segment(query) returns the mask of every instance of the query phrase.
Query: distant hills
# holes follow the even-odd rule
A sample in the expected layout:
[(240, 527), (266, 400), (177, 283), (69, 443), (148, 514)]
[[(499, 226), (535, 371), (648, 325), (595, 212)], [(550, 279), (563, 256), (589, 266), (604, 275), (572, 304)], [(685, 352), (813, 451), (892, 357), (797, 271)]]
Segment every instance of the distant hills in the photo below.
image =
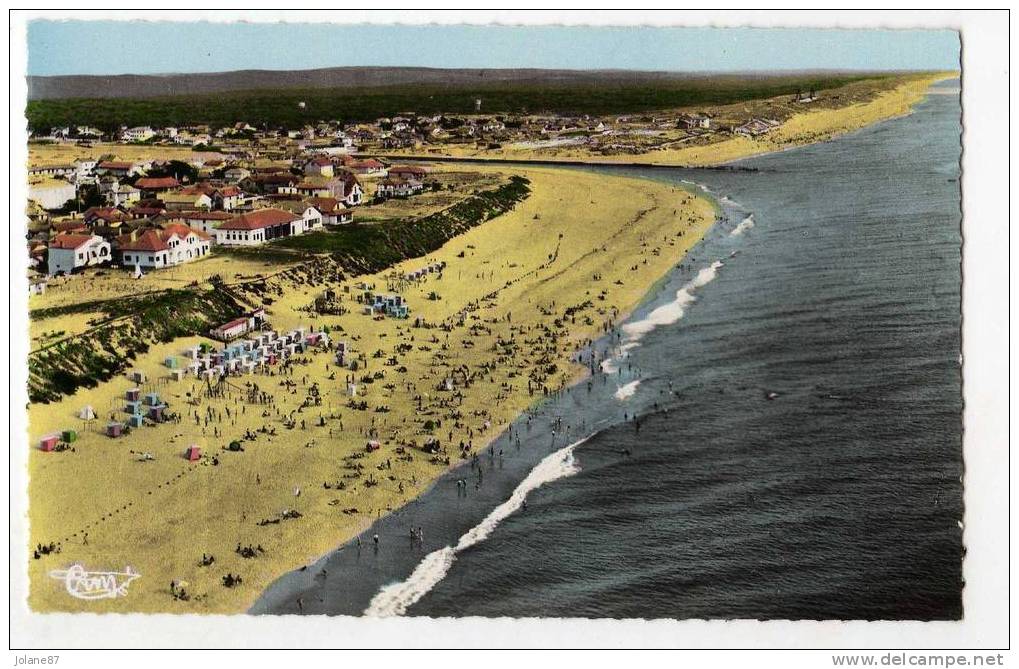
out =
[(28, 100), (46, 100), (76, 98), (140, 98), (275, 89), (317, 89), (370, 88), (419, 84), (434, 87), (488, 87), (492, 85), (536, 86), (649, 85), (718, 78), (725, 79), (832, 74), (819, 72), (790, 72), (747, 75), (608, 70), (496, 69), (447, 69), (416, 67), (341, 67), (306, 70), (249, 70), (209, 73), (142, 75), (108, 75), (28, 76)]

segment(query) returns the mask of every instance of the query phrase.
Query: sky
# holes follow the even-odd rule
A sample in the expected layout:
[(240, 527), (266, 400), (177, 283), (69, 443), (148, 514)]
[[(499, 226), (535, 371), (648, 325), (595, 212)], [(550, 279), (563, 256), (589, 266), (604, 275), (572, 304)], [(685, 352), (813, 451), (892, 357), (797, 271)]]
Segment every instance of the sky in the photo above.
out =
[(28, 74), (37, 76), (77, 74), (103, 75), (214, 72), (247, 69), (288, 70), (360, 65), (489, 68), (621, 69), (667, 71), (763, 71), (796, 69), (919, 70), (959, 69), (959, 34), (949, 30), (833, 30), (811, 29), (511, 26), (430, 26), (108, 21), (62, 21), (38, 20), (28, 23)]

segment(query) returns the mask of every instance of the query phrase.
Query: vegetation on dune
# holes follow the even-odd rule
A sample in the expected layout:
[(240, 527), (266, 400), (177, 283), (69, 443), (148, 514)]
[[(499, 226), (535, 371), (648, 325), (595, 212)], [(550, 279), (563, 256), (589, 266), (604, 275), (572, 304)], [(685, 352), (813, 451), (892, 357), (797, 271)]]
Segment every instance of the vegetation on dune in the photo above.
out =
[(549, 84), (406, 85), (385, 87), (329, 89), (272, 89), (144, 98), (96, 99), (82, 98), (29, 101), (26, 112), (31, 130), (79, 124), (86, 124), (109, 130), (125, 125), (176, 126), (199, 123), (225, 126), (242, 120), (259, 126), (296, 127), (321, 120), (366, 121), (411, 110), (421, 114), (466, 114), (475, 112), (475, 99), (482, 98), (485, 113), (519, 113), (604, 114), (631, 113), (698, 105), (722, 105), (789, 94), (797, 90), (828, 89), (863, 80), (885, 80), (899, 75), (889, 73), (818, 73), (751, 77), (728, 75), (669, 81), (627, 83), (614, 82), (601, 85)]
[(29, 402), (53, 402), (83, 387), (93, 387), (123, 372), (138, 355), (147, 351), (150, 343), (171, 341), (176, 338), (204, 334), (213, 327), (244, 313), (247, 307), (236, 300), (229, 292), (221, 290), (168, 290), (133, 298), (99, 301), (37, 311), (32, 317), (42, 317), (98, 311), (106, 314), (111, 320), (82, 334), (59, 341), (29, 355)]
[(318, 254), (327, 254), (347, 271), (357, 274), (377, 272), (403, 260), (424, 255), (437, 249), (454, 237), (482, 223), (508, 211), (530, 194), (529, 179), (514, 175), (507, 183), (492, 189), (481, 191), (443, 210), (416, 220), (396, 220), (368, 225), (346, 225), (334, 231), (318, 232), (278, 240), (266, 249), (230, 249), (232, 253), (256, 255), (261, 258), (267, 253), (280, 253), (281, 249)]

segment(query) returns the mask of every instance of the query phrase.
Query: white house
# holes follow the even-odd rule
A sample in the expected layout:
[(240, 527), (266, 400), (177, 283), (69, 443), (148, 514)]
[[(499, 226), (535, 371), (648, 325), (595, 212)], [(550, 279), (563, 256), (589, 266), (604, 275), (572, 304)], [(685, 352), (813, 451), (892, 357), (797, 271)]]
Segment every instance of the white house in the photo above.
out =
[(243, 214), (223, 223), (215, 229), (216, 243), (229, 246), (251, 246), (263, 244), (275, 238), (304, 234), (304, 218), (287, 211), (269, 208)]
[(146, 141), (155, 136), (155, 132), (150, 126), (141, 126), (131, 128), (123, 129), (121, 133), (121, 139), (125, 142), (133, 142)]
[(66, 234), (54, 237), (49, 244), (47, 262), (50, 275), (69, 274), (76, 270), (84, 267), (97, 265), (109, 262), (111, 258), (111, 244), (97, 235), (77, 234)]
[(324, 223), (323, 213), (313, 204), (303, 201), (290, 200), (277, 202), (275, 207), (301, 217), (303, 221), (303, 232), (321, 229)]
[(150, 229), (140, 233), (135, 232), (117, 237), (117, 247), (122, 264), (128, 267), (139, 266), (144, 269), (154, 269), (179, 265), (201, 258), (209, 253), (211, 244), (211, 236), (182, 224), (171, 224), (162, 229)]

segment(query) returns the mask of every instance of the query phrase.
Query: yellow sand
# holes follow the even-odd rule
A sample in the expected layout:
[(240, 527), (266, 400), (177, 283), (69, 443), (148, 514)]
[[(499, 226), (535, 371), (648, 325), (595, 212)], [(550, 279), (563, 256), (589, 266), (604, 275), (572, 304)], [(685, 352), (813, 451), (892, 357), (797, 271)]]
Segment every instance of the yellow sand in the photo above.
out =
[(94, 143), (89, 147), (73, 144), (40, 144), (30, 143), (29, 148), (29, 156), (28, 163), (30, 167), (47, 165), (66, 164), (76, 159), (95, 158), (110, 155), (121, 161), (172, 160), (191, 161), (201, 157), (213, 157), (221, 154), (194, 152), (190, 146), (172, 145), (142, 145), (111, 143)]
[[(245, 610), (278, 575), (312, 561), (364, 528), (375, 518), (417, 496), (446, 466), (408, 446), (413, 462), (400, 461), (395, 448), (411, 440), (423, 443), (425, 418), (444, 419), (436, 432), (455, 464), (459, 442), (472, 439), (475, 452), (540, 395), (528, 396), (527, 377), (540, 356), (522, 341), (538, 337), (535, 330), (515, 336), (522, 349), (511, 361), (498, 362), (492, 347), (497, 337), (510, 338), (512, 327), (549, 325), (569, 307), (591, 300), (593, 306), (580, 310), (542, 368), (554, 362), (559, 370), (545, 382), (553, 390), (578, 377), (583, 370), (567, 361), (580, 340), (600, 335), (603, 324), (639, 301), (650, 285), (673, 267), (714, 221), (713, 205), (680, 189), (653, 181), (522, 166), (511, 171), (531, 178), (533, 195), (512, 211), (459, 236), (429, 257), (401, 264), (399, 270), (412, 270), (439, 259), (449, 263), (445, 272), (404, 290), (414, 315), (438, 324), (491, 292), (498, 295), (468, 317), (467, 325), (485, 325), (491, 332), (410, 328), (411, 322), (363, 317), (350, 297), (351, 314), (313, 319), (316, 325), (343, 326), (345, 340), (366, 356), (368, 373), (385, 372), (385, 379), (358, 387), (371, 408), (366, 413), (346, 408), (345, 369), (336, 370), (328, 353), (308, 354), (311, 364), (294, 368), (295, 395), (280, 387), (280, 377), (240, 377), (272, 393), (284, 415), (298, 407), (311, 381), (318, 381), (324, 403), (294, 415), (308, 424), (289, 431), (275, 415), (262, 419), (262, 406), (247, 405), (244, 415), (220, 423), (226, 436), (215, 438), (194, 423), (193, 412), (240, 410), (237, 396), (208, 400), (195, 380), (151, 384), (184, 418), (182, 423), (142, 428), (117, 441), (85, 430), (74, 452), (44, 453), (37, 449), (39, 436), (62, 428), (83, 426), (74, 413), (85, 404), (93, 405), (100, 415), (99, 426), (120, 409), (125, 390), (135, 385), (121, 377), (52, 405), (30, 407), (30, 544), (62, 542), (61, 553), (30, 560), (30, 604), (35, 610), (185, 612), (235, 612)], [(74, 599), (47, 573), (79, 562), (94, 570), (121, 570), (129, 566), (141, 574), (124, 598), (89, 601)], [(474, 373), (483, 362), (496, 366), (464, 391), (462, 427), (455, 428), (435, 402), (452, 394), (435, 390), (452, 366), (467, 364)], [(301, 310), (323, 289), (297, 285), (273, 304), (270, 317), (277, 330), (310, 323), (309, 314)], [(359, 460), (380, 485), (366, 488), (362, 480), (344, 479), (344, 456), (362, 452), (374, 420), (383, 449)], [(159, 379), (162, 361), (197, 339), (155, 346), (135, 365)], [(221, 451), (233, 437), (265, 425), (275, 428), (277, 435), (244, 442), (245, 453)], [(201, 446), (206, 457), (196, 465), (183, 460), (184, 448), (193, 442)], [(413, 345), (413, 351), (396, 354), (406, 373), (384, 363), (401, 341)], [(285, 508), (298, 510), (304, 517), (259, 527), (258, 520), (277, 518)], [(237, 545), (261, 545), (266, 553), (248, 560), (233, 551)], [(173, 600), (170, 581), (184, 582), (191, 601)], [(241, 574), (244, 584), (231, 590), (220, 583), (225, 573)], [(384, 292), (388, 272), (367, 279)], [(216, 555), (214, 566), (198, 566), (203, 553)], [(347, 481), (344, 492), (322, 485)], [(140, 452), (150, 452), (156, 460), (139, 462)], [(200, 400), (198, 406), (187, 405), (187, 393)], [(425, 299), (432, 290), (442, 296), (437, 302)], [(391, 408), (389, 414), (372, 411), (380, 404)], [(341, 511), (352, 506), (360, 511), (349, 516)], [(377, 469), (388, 460), (393, 469)]]
[[(503, 160), (581, 161), (593, 163), (622, 163), (683, 166), (717, 165), (743, 158), (822, 141), (857, 130), (877, 122), (909, 113), (912, 107), (923, 99), (930, 84), (959, 75), (955, 71), (910, 78), (891, 89), (877, 93), (871, 100), (837, 108), (807, 108), (791, 117), (776, 130), (755, 138), (719, 134), (720, 139), (709, 144), (652, 151), (634, 155), (602, 155), (591, 152), (582, 147), (566, 147), (539, 150), (514, 148), (511, 144), (497, 150), (482, 150), (471, 146), (455, 145), (427, 147), (427, 156), (434, 157), (444, 155), (452, 157)], [(771, 102), (777, 105), (786, 104), (777, 99)]]

